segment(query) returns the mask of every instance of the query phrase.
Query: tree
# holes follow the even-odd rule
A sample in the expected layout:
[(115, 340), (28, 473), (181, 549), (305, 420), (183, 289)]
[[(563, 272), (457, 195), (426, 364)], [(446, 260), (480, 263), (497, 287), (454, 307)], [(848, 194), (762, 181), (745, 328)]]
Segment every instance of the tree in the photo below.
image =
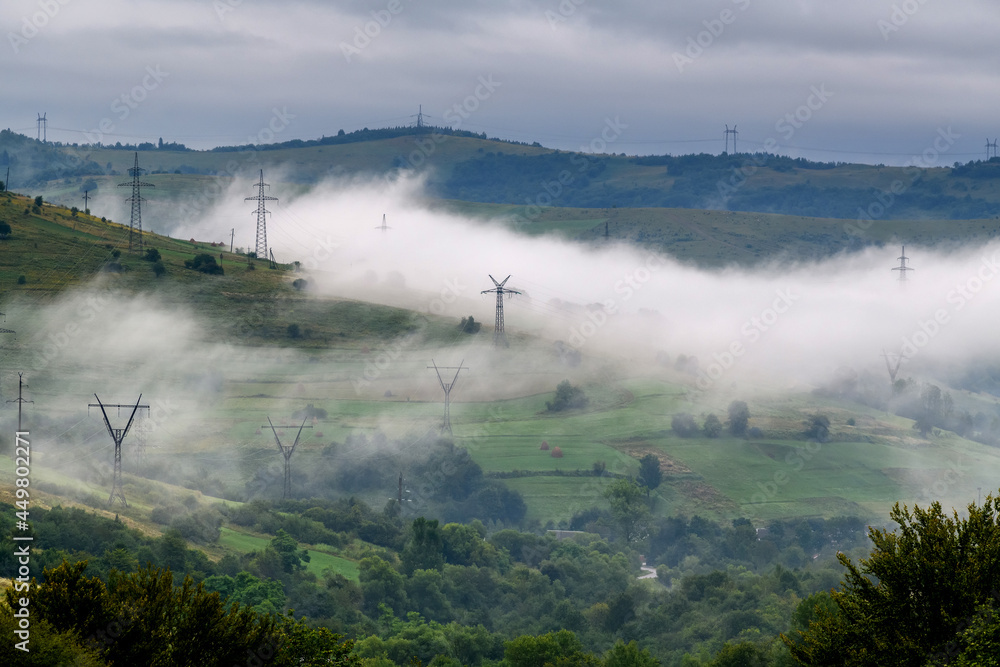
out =
[(830, 421), (828, 417), (820, 414), (812, 415), (805, 423), (807, 428), (804, 433), (804, 437), (823, 443), (829, 441), (829, 433)]
[(155, 262), (160, 261), (161, 255), (159, 251), (155, 248), (149, 247), (146, 251), (143, 257), (144, 261)]
[(645, 501), (645, 492), (636, 482), (630, 479), (616, 479), (605, 491), (603, 495), (610, 502), (612, 514), (619, 527), (623, 539), (627, 542), (636, 542), (645, 538), (648, 533), (648, 525), (650, 513)]
[(4, 222), (0, 222), (0, 239), (5, 239), (9, 238), (12, 232), (12, 228), (8, 223)]
[(650, 453), (644, 456), (640, 461), (639, 479), (645, 487), (648, 496), (650, 491), (658, 487), (662, 480), (662, 473), (659, 459), (654, 454)]
[(687, 413), (679, 413), (672, 418), (671, 425), (674, 432), (680, 437), (685, 438), (694, 437), (698, 432), (698, 427), (693, 416)]
[(648, 650), (639, 648), (638, 644), (634, 640), (626, 644), (623, 640), (619, 639), (612, 648), (608, 650), (604, 657), (604, 663), (605, 667), (659, 667), (660, 662), (651, 656)]
[(581, 388), (572, 386), (568, 380), (564, 380), (557, 385), (554, 401), (546, 401), (546, 407), (548, 411), (553, 412), (586, 407), (589, 401)]
[(737, 436), (741, 436), (745, 434), (747, 429), (750, 413), (746, 402), (742, 401), (732, 401), (728, 407), (728, 414), (729, 430), (732, 435)]
[(461, 331), (467, 334), (476, 334), (481, 330), (482, 322), (476, 322), (471, 315), (467, 318), (462, 318), (459, 327)]
[(152, 264), (152, 269), (155, 276), (159, 278), (166, 274), (166, 269), (162, 261), (157, 261)]
[(287, 334), (289, 338), (298, 339), (301, 335), (300, 328), (298, 324), (293, 323), (288, 325), (287, 330)]
[(703, 427), (703, 432), (706, 437), (713, 438), (717, 438), (722, 433), (723, 427), (720, 420), (718, 418), (714, 413), (710, 413), (706, 418)]
[(592, 654), (583, 652), (582, 644), (573, 632), (565, 629), (535, 637), (527, 635), (521, 636), (505, 643), (504, 659), (512, 667), (543, 667), (547, 665), (572, 667), (597, 667), (601, 662)]
[(988, 496), (981, 507), (971, 503), (963, 520), (955, 510), (948, 517), (936, 501), (926, 509), (895, 506), (889, 515), (899, 528), (894, 532), (869, 528), (869, 536), (874, 546), (871, 555), (856, 565), (842, 553), (837, 557), (848, 570), (840, 589), (832, 593), (835, 612), (816, 607), (817, 619), (804, 629), (781, 636), (795, 659), (802, 665), (841, 665), (924, 666), (929, 656), (952, 656), (981, 626), (976, 625), (984, 606), (993, 603), (1000, 564), (1000, 498)]
[(40, 194), (34, 198), (34, 206), (39, 208), (42, 206), (43, 202), (43, 198)]
[[(59, 567), (45, 570), (46, 583), (42, 586), (31, 585), (33, 632), (37, 622), (43, 628), (73, 635), (80, 646), (99, 652), (105, 664), (132, 665), (223, 665), (242, 664), (248, 654), (269, 643), (278, 646), (273, 619), (224, 603), (218, 593), (207, 591), (187, 577), (179, 587), (174, 587), (172, 572), (148, 566), (128, 575), (113, 571), (106, 586), (98, 577), (85, 578), (86, 560), (72, 565), (64, 561)], [(8, 603), (13, 603), (14, 593), (11, 587), (7, 592)]]
[(185, 267), (199, 271), (207, 274), (220, 275), (224, 273), (223, 268), (217, 264), (214, 256), (206, 253), (202, 253), (189, 260), (184, 260)]

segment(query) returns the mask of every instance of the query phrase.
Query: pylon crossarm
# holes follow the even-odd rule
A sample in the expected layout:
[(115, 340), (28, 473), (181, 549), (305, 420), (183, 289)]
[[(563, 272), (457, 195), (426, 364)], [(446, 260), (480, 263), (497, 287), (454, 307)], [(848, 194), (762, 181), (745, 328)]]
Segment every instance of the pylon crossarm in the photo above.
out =
[(292, 446), (288, 454), (289, 458), (291, 456), (298, 444), (303, 428), (308, 417), (308, 412), (304, 416), (302, 423), (299, 428), (296, 437)]

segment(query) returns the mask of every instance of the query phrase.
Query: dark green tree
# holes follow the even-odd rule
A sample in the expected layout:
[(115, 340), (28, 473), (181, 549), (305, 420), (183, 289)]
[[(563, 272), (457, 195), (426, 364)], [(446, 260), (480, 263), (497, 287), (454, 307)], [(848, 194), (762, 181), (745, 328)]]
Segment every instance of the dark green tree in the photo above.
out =
[(672, 417), (671, 426), (673, 430), (679, 437), (686, 438), (693, 437), (698, 434), (699, 429), (693, 416), (687, 413), (680, 413)]
[(647, 497), (652, 489), (656, 489), (660, 484), (662, 480), (662, 473), (659, 459), (654, 454), (650, 453), (643, 456), (640, 460), (640, 469), (638, 477), (640, 481), (646, 489)]
[(573, 387), (568, 380), (564, 380), (557, 385), (556, 393), (553, 401), (546, 401), (546, 407), (548, 411), (553, 412), (586, 407), (589, 401), (582, 389), (578, 387)]
[(0, 222), (0, 239), (5, 239), (9, 238), (12, 232), (12, 228), (8, 223), (4, 222)]
[(995, 597), (1000, 563), (1000, 499), (989, 495), (982, 506), (970, 504), (964, 519), (955, 511), (948, 517), (936, 501), (926, 509), (895, 506), (889, 515), (898, 526), (895, 532), (870, 528), (868, 533), (874, 547), (871, 555), (855, 564), (842, 553), (837, 556), (848, 572), (840, 589), (832, 594), (836, 612), (816, 606), (816, 619), (806, 630), (793, 631), (783, 638), (793, 656), (801, 665), (878, 665), (888, 667), (923, 667), (930, 656), (953, 656), (970, 624)]
[(645, 500), (646, 493), (636, 482), (630, 479), (617, 479), (607, 487), (603, 495), (610, 502), (612, 514), (619, 528), (621, 537), (627, 542), (637, 542), (647, 537), (650, 512)]
[(732, 401), (728, 407), (728, 427), (731, 434), (735, 436), (740, 436), (745, 435), (748, 425), (750, 414), (747, 404), (743, 401)]
[(827, 442), (829, 438), (830, 421), (828, 417), (820, 414), (816, 414), (811, 416), (805, 423), (806, 429), (803, 434), (807, 438), (823, 443)]
[(703, 427), (703, 432), (706, 437), (712, 438), (716, 438), (721, 435), (723, 428), (722, 423), (714, 413), (710, 413), (706, 418)]
[(222, 267), (218, 265), (214, 256), (207, 253), (197, 254), (192, 260), (184, 260), (185, 267), (208, 274), (217, 275), (222, 275), (224, 272)]

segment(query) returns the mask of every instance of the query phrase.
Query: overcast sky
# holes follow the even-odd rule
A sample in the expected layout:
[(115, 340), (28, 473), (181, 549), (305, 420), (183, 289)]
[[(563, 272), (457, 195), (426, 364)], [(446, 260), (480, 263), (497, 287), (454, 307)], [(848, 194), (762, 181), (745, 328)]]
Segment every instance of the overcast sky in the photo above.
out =
[(814, 159), (899, 164), (927, 151), (934, 165), (985, 157), (987, 139), (1000, 135), (1000, 50), (997, 46), (1000, 4), (994, 0), (738, 0), (663, 2), (628, 0), (384, 0), (331, 2), (316, 0), (5, 0), (0, 4), (2, 87), (0, 125), (35, 137), (37, 113), (47, 114), (50, 141), (177, 141), (196, 147), (316, 138), (338, 132), (413, 123), (420, 104), (428, 122), (564, 149), (650, 154), (723, 151), (726, 125), (738, 127), (737, 150), (759, 150), (770, 138), (775, 152)]

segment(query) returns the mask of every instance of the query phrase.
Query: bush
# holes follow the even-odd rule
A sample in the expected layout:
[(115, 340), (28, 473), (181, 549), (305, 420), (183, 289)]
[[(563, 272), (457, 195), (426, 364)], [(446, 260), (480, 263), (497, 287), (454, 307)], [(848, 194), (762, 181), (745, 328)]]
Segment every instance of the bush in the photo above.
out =
[(299, 338), (301, 335), (301, 331), (299, 325), (293, 323), (288, 325), (287, 329), (287, 333), (288, 337), (295, 339)]
[(467, 318), (462, 318), (458, 328), (463, 332), (469, 334), (475, 334), (480, 331), (482, 324), (481, 322), (476, 322), (471, 315)]
[(222, 275), (224, 272), (222, 267), (217, 264), (214, 256), (206, 253), (196, 255), (192, 260), (185, 260), (185, 267), (192, 269), (208, 274), (217, 275)]
[(161, 256), (158, 250), (154, 248), (148, 248), (145, 253), (143, 257), (144, 261), (155, 262), (160, 261)]
[(746, 402), (742, 401), (734, 401), (728, 406), (729, 428), (730, 432), (736, 436), (745, 435), (750, 415)]
[(703, 431), (706, 437), (713, 438), (717, 438), (722, 432), (723, 428), (721, 422), (715, 414), (713, 412), (707, 416), (703, 426)]
[(12, 232), (12, 229), (8, 223), (4, 222), (0, 222), (0, 239), (5, 239), (9, 238)]
[(572, 386), (567, 379), (557, 384), (556, 394), (554, 400), (550, 402), (546, 401), (546, 407), (548, 411), (553, 412), (586, 407), (589, 402), (582, 389)]
[(679, 437), (688, 438), (696, 436), (699, 430), (693, 416), (687, 413), (679, 413), (672, 418), (671, 425), (672, 429)]
[(18, 285), (22, 285), (26, 284), (27, 280), (26, 281), (26, 276), (22, 274), (23, 275), (19, 275), (17, 279), (17, 283)]
[(152, 268), (154, 274), (158, 279), (166, 274), (166, 269), (162, 261), (157, 261), (153, 263)]

